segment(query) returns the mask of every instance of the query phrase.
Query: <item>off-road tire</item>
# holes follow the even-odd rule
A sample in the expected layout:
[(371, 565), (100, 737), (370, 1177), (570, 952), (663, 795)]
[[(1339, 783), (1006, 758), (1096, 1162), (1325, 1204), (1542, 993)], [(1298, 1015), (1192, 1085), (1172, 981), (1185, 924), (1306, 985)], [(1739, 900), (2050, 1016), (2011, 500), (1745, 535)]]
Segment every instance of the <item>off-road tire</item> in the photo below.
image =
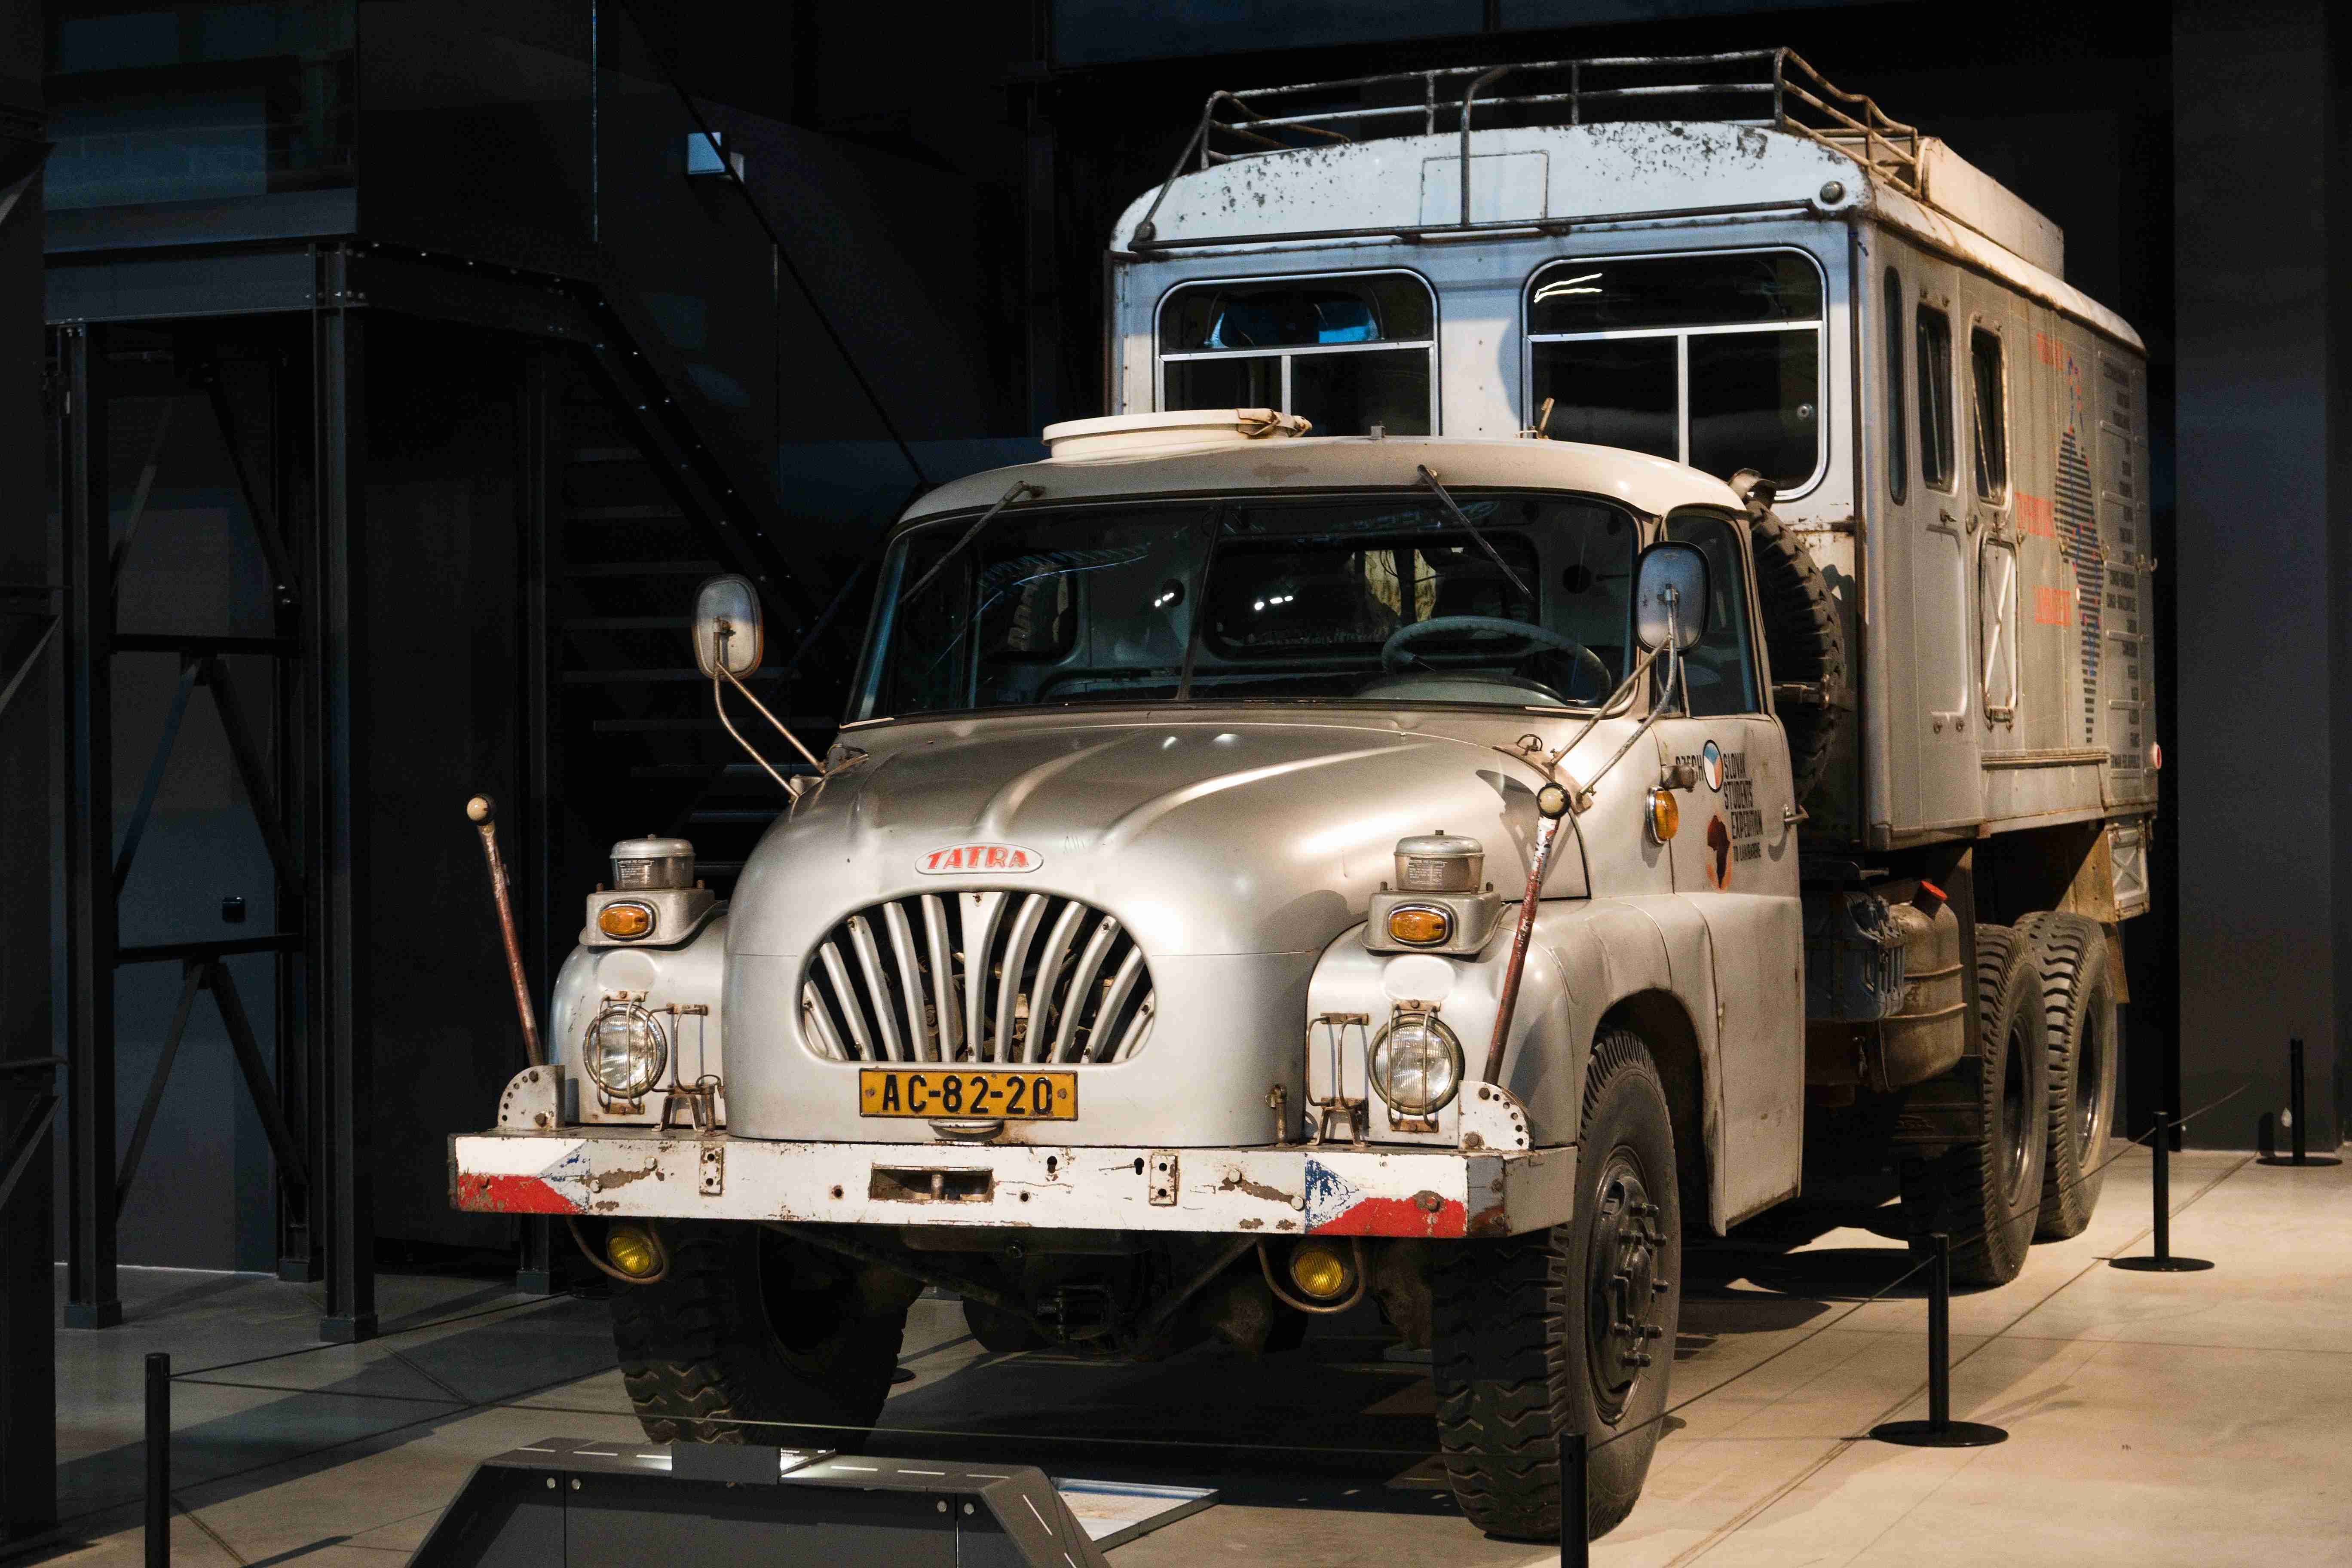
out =
[(2038, 982), (2049, 1039), (2047, 1142), (2042, 1198), (2035, 1233), (2036, 1240), (2065, 1239), (2079, 1235), (2088, 1225), (2098, 1201), (2117, 1087), (2119, 1047), (2115, 980), (2105, 932), (2099, 923), (2079, 914), (2045, 912), (2023, 916), (2015, 930), (2025, 945), (2025, 962)]
[(747, 1223), (664, 1223), (659, 1233), (670, 1257), (667, 1275), (654, 1284), (616, 1287), (612, 1304), (614, 1340), (627, 1392), (648, 1440), (853, 1447), (880, 1415), (900, 1350), (907, 1311), (921, 1287), (907, 1276), (864, 1265)]
[[(1658, 1071), (1639, 1037), (1620, 1030), (1603, 1037), (1593, 1049), (1583, 1100), (1575, 1218), (1549, 1230), (1501, 1239), (1475, 1239), (1433, 1247), (1434, 1371), (1441, 1446), (1454, 1493), (1469, 1521), (1497, 1537), (1550, 1542), (1559, 1533), (1559, 1447), (1562, 1433), (1582, 1430), (1588, 1442), (1588, 1540), (1622, 1522), (1638, 1498), (1659, 1436), (1678, 1322), (1681, 1274), (1681, 1221), (1672, 1123)], [(1608, 1247), (1611, 1262), (1627, 1262), (1635, 1311), (1627, 1321), (1656, 1331), (1646, 1340), (1604, 1334), (1605, 1349), (1639, 1342), (1652, 1364), (1633, 1370), (1630, 1387), (1608, 1388), (1587, 1326), (1592, 1316), (1596, 1240)], [(1628, 1221), (1624, 1195), (1634, 1190), (1654, 1212)], [(1639, 1187), (1621, 1180), (1630, 1166)]]
[(2038, 1222), (2047, 1141), (2047, 1023), (2038, 980), (2024, 959), (2026, 945), (2012, 928), (1979, 923), (1975, 930), (1979, 1053), (1918, 1091), (1929, 1096), (1960, 1095), (1973, 1105), (1978, 1136), (1932, 1160), (1905, 1163), (1903, 1200), (1915, 1233), (1943, 1229), (1950, 1238), (1952, 1277), (1956, 1283), (2005, 1285), (2021, 1270)]
[(1828, 584), (1802, 541), (1768, 509), (1748, 512), (1750, 548), (1778, 715), (1787, 736), (1795, 800), (1801, 805), (1822, 777), (1852, 701), (1842, 616)]

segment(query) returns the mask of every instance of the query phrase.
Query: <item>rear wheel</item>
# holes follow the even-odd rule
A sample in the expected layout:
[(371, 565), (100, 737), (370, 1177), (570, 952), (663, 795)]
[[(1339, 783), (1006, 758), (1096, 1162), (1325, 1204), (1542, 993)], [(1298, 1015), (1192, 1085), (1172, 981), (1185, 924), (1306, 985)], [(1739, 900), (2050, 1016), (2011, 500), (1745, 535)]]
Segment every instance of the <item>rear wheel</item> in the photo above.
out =
[(2048, 1034), (2041, 992), (2016, 930), (1981, 923), (1975, 928), (1980, 1054), (1964, 1060), (1952, 1072), (1913, 1091), (1915, 1100), (1966, 1103), (1976, 1135), (1936, 1159), (1906, 1167), (1904, 1197), (1916, 1231), (1943, 1229), (1950, 1236), (1953, 1279), (1961, 1283), (2000, 1285), (2013, 1279), (2022, 1268), (2039, 1217), (2047, 1143), (2044, 1126), (2048, 1099)]
[(1594, 1049), (1584, 1095), (1575, 1217), (1549, 1230), (1498, 1240), (1468, 1240), (1437, 1250), (1433, 1284), (1434, 1375), (1442, 1449), (1455, 1497), (1471, 1521), (1496, 1536), (1556, 1541), (1560, 1531), (1559, 1457), (1562, 1434), (1581, 1431), (1589, 1443), (1587, 1537), (1598, 1537), (1622, 1521), (1637, 1500), (1659, 1436), (1678, 1318), (1681, 1231), (1672, 1124), (1658, 1072), (1641, 1039), (1622, 1030), (1604, 1037)]
[(2047, 1152), (2036, 1239), (2063, 1239), (2078, 1235), (2087, 1226), (2097, 1202), (2116, 1091), (2118, 1050), (2116, 987), (2105, 932), (2097, 922), (2075, 913), (2027, 914), (2016, 929), (2025, 946), (2024, 964), (2038, 987), (2048, 1038)]
[(891, 1384), (908, 1309), (920, 1289), (919, 1282), (888, 1269), (865, 1265), (753, 1225), (705, 1222), (666, 1224), (661, 1232), (671, 1261), (666, 1277), (653, 1284), (619, 1287), (612, 1301), (614, 1338), (627, 1392), (649, 1440), (851, 1447), (877, 1418)]

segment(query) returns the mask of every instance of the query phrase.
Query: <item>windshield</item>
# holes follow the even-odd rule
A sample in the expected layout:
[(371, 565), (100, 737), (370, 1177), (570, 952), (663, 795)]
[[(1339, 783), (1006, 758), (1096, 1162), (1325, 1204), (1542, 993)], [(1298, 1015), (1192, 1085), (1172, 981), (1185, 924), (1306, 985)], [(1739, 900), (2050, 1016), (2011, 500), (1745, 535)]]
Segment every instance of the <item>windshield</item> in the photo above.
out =
[(1626, 671), (1630, 587), (1639, 535), (1632, 515), (1610, 503), (1562, 495), (1455, 491), (1474, 532), (1430, 497), (1112, 503), (1003, 510), (958, 550), (976, 514), (943, 518), (904, 533), (892, 546), (851, 721), (951, 710), (1097, 702), (1271, 700), (1573, 706), (1600, 702)]

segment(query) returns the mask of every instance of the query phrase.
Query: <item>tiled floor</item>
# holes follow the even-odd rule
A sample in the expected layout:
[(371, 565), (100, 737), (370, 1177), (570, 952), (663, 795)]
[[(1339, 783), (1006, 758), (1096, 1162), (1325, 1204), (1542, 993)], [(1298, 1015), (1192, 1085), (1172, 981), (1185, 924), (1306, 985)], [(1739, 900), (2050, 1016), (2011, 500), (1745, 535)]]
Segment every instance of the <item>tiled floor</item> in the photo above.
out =
[[(1855, 1307), (1906, 1268), (1895, 1244), (1818, 1210), (1695, 1251), (1673, 1388), (1681, 1408), (1633, 1516), (1593, 1551), (1599, 1564), (2220, 1564), (2352, 1561), (2352, 1172), (2279, 1169), (2215, 1153), (2176, 1158), (2174, 1247), (2219, 1264), (2211, 1273), (2165, 1276), (2108, 1270), (2105, 1257), (2147, 1250), (2147, 1163), (2136, 1151), (2114, 1167), (2097, 1221), (2083, 1238), (2038, 1247), (2018, 1282), (1954, 1301), (1957, 1411), (2011, 1430), (2006, 1446), (1962, 1451), (1892, 1448), (1862, 1436), (1874, 1423), (1924, 1405), (1924, 1304), (1911, 1289)], [(601, 1302), (520, 1299), (477, 1283), (397, 1277), (383, 1281), (383, 1338), (358, 1348), (315, 1345), (316, 1304), (304, 1289), (262, 1279), (130, 1269), (123, 1328), (59, 1335), (59, 1482), (68, 1538), (47, 1556), (92, 1565), (136, 1563), (142, 1353), (168, 1350), (174, 1364), (175, 1563), (205, 1568), (384, 1568), (415, 1546), (478, 1457), (549, 1435), (631, 1438)], [(1114, 1552), (1118, 1568), (1197, 1568), (1203, 1563), (1279, 1563), (1303, 1568), (1545, 1563), (1557, 1556), (1482, 1537), (1415, 1474), (1430, 1449), (1428, 1381), (1340, 1328), (1297, 1353), (1252, 1364), (1208, 1349), (1141, 1368), (989, 1355), (969, 1339), (952, 1302), (923, 1300), (908, 1328), (907, 1367), (876, 1448), (1037, 1463), (1053, 1471), (1220, 1486), (1223, 1503)]]

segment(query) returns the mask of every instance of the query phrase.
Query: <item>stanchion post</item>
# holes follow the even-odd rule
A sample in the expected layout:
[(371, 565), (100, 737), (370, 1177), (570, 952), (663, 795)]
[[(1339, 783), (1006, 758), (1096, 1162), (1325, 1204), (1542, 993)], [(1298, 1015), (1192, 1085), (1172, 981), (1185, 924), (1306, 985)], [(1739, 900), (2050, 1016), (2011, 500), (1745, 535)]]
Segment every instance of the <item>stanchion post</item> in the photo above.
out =
[(1560, 1443), (1560, 1510), (1559, 1517), (1560, 1561), (1563, 1568), (1590, 1568), (1590, 1545), (1587, 1536), (1588, 1518), (1588, 1453), (1586, 1435), (1580, 1431), (1563, 1434)]
[(1928, 1419), (1885, 1422), (1869, 1432), (1873, 1439), (1902, 1446), (1927, 1447), (1970, 1447), (1992, 1446), (2005, 1441), (2009, 1435), (2003, 1428), (1973, 1422), (1954, 1422), (1950, 1417), (1950, 1249), (1948, 1234), (1938, 1230), (1929, 1236), (1927, 1322), (1928, 1377)]
[(2305, 1041), (2294, 1037), (2289, 1043), (2289, 1108), (2290, 1154), (2282, 1157), (2273, 1152), (2262, 1157), (2259, 1163), (2268, 1165), (2299, 1167), (2340, 1165), (2341, 1158), (2333, 1152), (2310, 1151), (2308, 1141), (2307, 1102)]
[(2110, 1267), (2134, 1271), (2162, 1272), (2201, 1271), (2214, 1267), (2210, 1260), (2173, 1257), (2170, 1251), (2168, 1158), (2175, 1127), (2170, 1110), (2159, 1110), (2152, 1145), (2153, 1255), (2110, 1258)]
[(2290, 1039), (2290, 1108), (2292, 1160), (2295, 1165), (2301, 1166), (2306, 1163), (2306, 1113), (2304, 1069), (2305, 1064), (2304, 1041), (2298, 1037)]
[(2168, 1158), (2172, 1138), (2170, 1112), (2160, 1110), (2157, 1114), (2153, 1170), (2153, 1237), (2154, 1260), (2160, 1268), (2168, 1266), (2170, 1261)]
[(170, 1358), (167, 1352), (150, 1352), (145, 1358), (145, 1490), (144, 1561), (147, 1568), (167, 1568), (170, 1556)]

